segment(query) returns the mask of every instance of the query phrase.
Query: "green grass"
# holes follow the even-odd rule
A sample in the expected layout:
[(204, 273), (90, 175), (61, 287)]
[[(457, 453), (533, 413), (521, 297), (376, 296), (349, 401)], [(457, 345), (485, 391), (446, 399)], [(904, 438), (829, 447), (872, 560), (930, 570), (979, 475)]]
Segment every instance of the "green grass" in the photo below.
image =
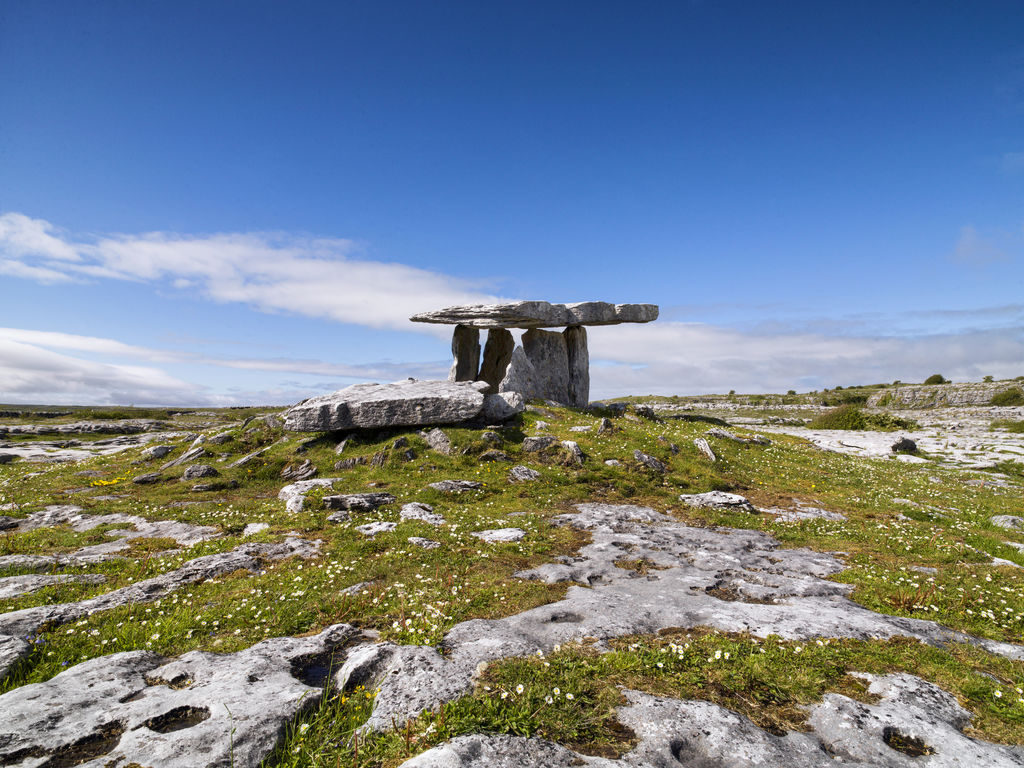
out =
[(918, 425), (914, 421), (894, 416), (888, 413), (873, 413), (865, 411), (853, 403), (840, 406), (813, 419), (807, 426), (813, 429), (863, 430), (890, 431), (916, 429)]
[[(1019, 489), (968, 485), (954, 469), (824, 453), (800, 438), (774, 434), (769, 447), (708, 438), (720, 460), (710, 464), (693, 445), (722, 411), (695, 411), (657, 422), (627, 414), (614, 417), (614, 432), (570, 432), (571, 425), (597, 425), (598, 415), (547, 407), (502, 431), (501, 451), (542, 473), (539, 483), (510, 484), (506, 462), (481, 463), (476, 456), (488, 448), (480, 429), (445, 428), (455, 446), (450, 457), (437, 454), (411, 429), (354, 435), (341, 455), (334, 454), (338, 435), (292, 435), (259, 420), (240, 426), (254, 412), (171, 415), (175, 429), (230, 435), (222, 444), (204, 443), (225, 487), (212, 492), (193, 492), (177, 466), (155, 485), (135, 485), (130, 478), (153, 471), (188, 447), (181, 439), (167, 460), (145, 460), (139, 448), (74, 464), (31, 464), (20, 460), (0, 467), (0, 503), (16, 506), (3, 514), (21, 516), (50, 504), (75, 503), (92, 515), (116, 512), (217, 527), (222, 537), (165, 557), (154, 556), (171, 542), (137, 540), (122, 559), (67, 571), (105, 575), (105, 585), (63, 584), (0, 603), (4, 611), (89, 597), (177, 567), (188, 559), (233, 548), (248, 522), (270, 523), (253, 541), (275, 542), (291, 531), (322, 542), (320, 556), (307, 562), (296, 558), (187, 587), (155, 603), (101, 612), (64, 626), (45, 628), (34, 640), (33, 651), (2, 684), (2, 690), (47, 679), (73, 663), (117, 650), (147, 649), (173, 656), (193, 649), (235, 651), (271, 636), (313, 633), (336, 622), (349, 622), (400, 643), (437, 644), (452, 625), (468, 619), (501, 617), (562, 598), (566, 587), (519, 581), (512, 573), (579, 550), (586, 535), (550, 523), (580, 501), (647, 504), (689, 524), (762, 529), (788, 546), (843, 553), (847, 569), (833, 578), (853, 585), (852, 599), (876, 611), (931, 620), (983, 637), (1019, 643), (1024, 630), (1024, 581), (1019, 570), (987, 564), (996, 556), (1024, 565), (1024, 555), (1003, 542), (1024, 540), (1022, 533), (994, 528), (986, 521), (996, 514), (1020, 514)], [(925, 676), (953, 692), (975, 713), (978, 732), (1001, 741), (1021, 740), (1020, 711), (1011, 694), (1021, 683), (1020, 667), (976, 649), (832, 640), (824, 646), (696, 632), (622, 640), (611, 655), (573, 646), (541, 660), (507, 660), (490, 668), (476, 692), (394, 734), (353, 738), (367, 714), (373, 691), (327, 698), (300, 718), (271, 765), (389, 765), (457, 733), (479, 730), (540, 735), (580, 748), (617, 755), (631, 743), (613, 719), (620, 684), (657, 693), (715, 700), (777, 730), (799, 726), (800, 707), (830, 690), (862, 694), (850, 671), (904, 670)], [(309, 458), (321, 477), (340, 477), (332, 493), (386, 490), (398, 499), (374, 513), (355, 513), (349, 523), (328, 524), (320, 493), (311, 493), (301, 514), (288, 514), (278, 496), (281, 469)], [(844, 521), (781, 522), (771, 515), (689, 509), (677, 496), (713, 489), (741, 492), (762, 508), (791, 505), (795, 499), (847, 515)], [(79, 534), (65, 527), (0, 535), (0, 554), (57, 554), (109, 540), (104, 527)], [(557, 447), (541, 454), (522, 452), (522, 437), (535, 434), (539, 419), (549, 422), (552, 437), (576, 440), (588, 458), (582, 467), (565, 466)], [(439, 528), (399, 519), (399, 507), (410, 500), (430, 503), (449, 523)], [(517, 544), (486, 545), (468, 534), (476, 529), (521, 526), (528, 536)], [(451, 496), (426, 487), (445, 478), (480, 480), (480, 490)], [(400, 523), (395, 531), (367, 540), (354, 527), (378, 518)], [(756, 413), (795, 417), (778, 398), (807, 399), (821, 395), (771, 396)], [(669, 466), (664, 476), (637, 466), (631, 457), (637, 448)], [(381, 455), (385, 463), (333, 470), (340, 459)], [(229, 469), (230, 462), (261, 447), (269, 450), (249, 466)], [(422, 550), (406, 542), (413, 535), (441, 541), (441, 549)], [(406, 462), (392, 443), (405, 437), (415, 457)], [(730, 654), (729, 665), (707, 662), (717, 649)], [(680, 661), (671, 652), (670, 643), (691, 645)], [(1019, 478), (1024, 465), (1009, 461), (1003, 471)], [(363, 581), (369, 585), (355, 596), (340, 591)], [(622, 563), (643, 573), (644, 562)], [(94, 493), (65, 494), (86, 485)]]
[(992, 396), (990, 404), (994, 406), (1015, 406), (1024, 405), (1024, 390), (1018, 387), (1012, 387)]

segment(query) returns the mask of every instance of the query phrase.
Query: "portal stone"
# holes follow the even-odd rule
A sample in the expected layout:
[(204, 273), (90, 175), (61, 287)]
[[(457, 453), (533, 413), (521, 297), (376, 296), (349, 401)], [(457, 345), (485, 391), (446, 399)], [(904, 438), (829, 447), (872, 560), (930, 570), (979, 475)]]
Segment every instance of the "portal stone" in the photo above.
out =
[(478, 379), (489, 384), (486, 394), (494, 394), (498, 392), (500, 383), (505, 376), (510, 362), (515, 344), (512, 334), (506, 329), (489, 329)]
[(589, 358), (586, 329), (582, 326), (571, 326), (563, 332), (567, 350), (569, 377), (569, 397), (568, 404), (573, 407), (585, 408), (589, 402)]
[(569, 403), (569, 363), (565, 336), (561, 333), (534, 329), (530, 329), (524, 333), (522, 338), (524, 351), (537, 373), (537, 390), (533, 396), (565, 404)]
[(457, 325), (454, 330), (452, 345), (454, 360), (448, 377), (448, 381), (476, 381), (479, 367), (480, 357), (479, 330), (463, 325)]

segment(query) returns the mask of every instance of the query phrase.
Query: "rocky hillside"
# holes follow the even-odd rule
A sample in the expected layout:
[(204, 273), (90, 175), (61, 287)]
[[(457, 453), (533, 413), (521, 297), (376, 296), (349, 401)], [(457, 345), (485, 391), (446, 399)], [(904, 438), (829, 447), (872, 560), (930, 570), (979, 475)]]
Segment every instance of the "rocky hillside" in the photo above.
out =
[(958, 383), (927, 385), (907, 385), (888, 388), (875, 392), (868, 398), (867, 405), (875, 407), (919, 409), (924, 408), (978, 406), (988, 406), (994, 396), (1020, 386), (1021, 382), (1009, 381), (985, 383)]
[[(809, 430), (801, 425), (821, 408), (706, 410), (677, 403), (584, 410), (535, 405), (506, 423), (295, 434), (270, 410), (169, 413), (140, 429), (130, 413), (99, 423), (75, 414), (12, 418), (0, 433), (0, 765), (15, 766), (458, 766), (817, 766), (1024, 765), (1024, 519), (1024, 413), (1002, 408), (994, 424), (983, 411), (929, 411), (929, 422), (906, 434)], [(919, 438), (917, 452), (891, 451), (900, 435)]]

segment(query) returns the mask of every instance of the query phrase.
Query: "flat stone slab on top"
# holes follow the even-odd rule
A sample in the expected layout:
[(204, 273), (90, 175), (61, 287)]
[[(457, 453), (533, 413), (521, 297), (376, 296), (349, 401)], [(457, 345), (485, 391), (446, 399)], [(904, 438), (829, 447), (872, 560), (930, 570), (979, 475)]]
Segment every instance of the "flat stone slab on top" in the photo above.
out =
[(500, 304), (455, 306), (415, 315), (409, 319), (414, 322), (461, 325), (479, 328), (529, 328), (563, 327), (582, 325), (611, 325), (625, 323), (647, 323), (657, 319), (659, 312), (658, 306), (651, 304), (614, 304), (603, 302), (585, 302), (565, 304), (554, 304), (543, 301), (521, 301)]

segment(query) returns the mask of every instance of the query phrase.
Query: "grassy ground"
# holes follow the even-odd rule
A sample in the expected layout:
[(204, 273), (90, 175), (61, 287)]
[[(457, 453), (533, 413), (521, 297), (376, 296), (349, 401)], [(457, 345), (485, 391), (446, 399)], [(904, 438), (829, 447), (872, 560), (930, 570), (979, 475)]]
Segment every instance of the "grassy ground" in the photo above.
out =
[[(711, 425), (701, 420), (616, 417), (614, 432), (597, 435), (598, 415), (554, 408), (528, 413), (489, 442), (482, 429), (446, 429), (455, 447), (450, 457), (431, 451), (413, 429), (357, 435), (336, 455), (338, 436), (285, 434), (272, 420), (239, 424), (256, 411), (228, 410), (169, 416), (174, 429), (226, 435), (202, 460), (221, 471), (213, 491), (195, 492), (176, 466), (151, 486), (130, 482), (166, 462), (143, 459), (141, 448), (73, 464), (0, 464), (0, 505), (13, 505), (6, 515), (19, 516), (50, 504), (73, 503), (94, 514), (117, 512), (217, 527), (221, 537), (183, 550), (169, 541), (135, 540), (126, 558), (65, 571), (103, 574), (103, 585), (67, 584), (0, 602), (0, 612), (84, 598), (176, 568), (185, 560), (238, 546), (245, 524), (265, 521), (270, 527), (248, 541), (277, 541), (291, 531), (322, 542), (319, 558), (270, 563), (259, 573), (240, 572), (186, 588), (157, 602), (99, 613), (33, 636), (34, 650), (1, 685), (0, 690), (47, 679), (72, 663), (115, 651), (147, 648), (171, 655), (194, 649), (234, 651), (269, 636), (312, 633), (341, 620), (374, 630), (399, 643), (437, 644), (452, 625), (471, 618), (504, 616), (559, 599), (565, 587), (518, 581), (512, 573), (579, 549), (585, 537), (549, 522), (581, 501), (648, 504), (692, 525), (721, 525), (766, 531), (787, 545), (840, 553), (848, 568), (834, 578), (854, 585), (853, 599), (876, 611), (931, 620), (978, 636), (1019, 643), (1024, 633), (1024, 570), (990, 565), (993, 556), (1024, 565), (1024, 555), (1003, 542), (1024, 540), (1024, 535), (991, 526), (991, 515), (1020, 513), (1020, 488), (970, 485), (953, 469), (824, 453), (798, 438), (776, 435), (768, 447), (709, 438), (720, 460), (711, 465), (692, 444)], [(353, 738), (372, 705), (373, 690), (329, 697), (299, 721), (269, 765), (389, 765), (455, 734), (481, 730), (540, 735), (589, 751), (618, 754), (631, 742), (613, 718), (622, 685), (654, 693), (717, 701), (776, 731), (802, 727), (803, 707), (829, 690), (863, 696), (863, 685), (848, 672), (908, 671), (941, 684), (974, 713), (976, 733), (997, 741), (1024, 743), (1024, 666), (969, 647), (932, 648), (902, 641), (799, 644), (699, 631), (622, 639), (608, 655), (580, 645), (564, 648), (544, 659), (513, 659), (491, 666), (477, 692), (393, 734)], [(330, 524), (317, 491), (300, 514), (288, 514), (278, 497), (281, 470), (309, 459), (323, 477), (339, 477), (334, 494), (385, 490), (397, 500), (374, 513), (354, 513), (350, 523)], [(714, 489), (743, 493), (759, 507), (792, 506), (793, 499), (847, 515), (844, 521), (779, 522), (773, 515), (694, 510), (679, 504), (678, 495)], [(60, 528), (0, 535), (0, 554), (64, 553), (107, 540), (104, 527), (83, 533)], [(523, 436), (536, 434), (539, 419), (548, 423), (547, 435), (578, 441), (588, 459), (575, 467), (558, 445), (541, 453), (522, 452)], [(509, 483), (507, 461), (482, 462), (479, 455), (494, 447), (542, 473), (539, 483)], [(448, 521), (440, 527), (399, 519), (398, 508), (411, 500), (428, 503)], [(527, 538), (513, 544), (484, 544), (470, 532), (509, 526), (524, 528)], [(426, 487), (445, 478), (479, 480), (484, 488), (451, 496)], [(353, 527), (375, 519), (399, 522), (396, 530), (368, 539)], [(658, 458), (670, 467), (664, 477), (639, 466), (632, 459), (635, 448)], [(256, 462), (231, 470), (228, 463), (259, 448), (269, 448)], [(408, 543), (410, 535), (438, 540), (443, 547), (427, 551)], [(332, 469), (336, 461), (352, 458), (368, 461), (347, 469)], [(169, 459), (180, 455), (189, 442), (179, 438)], [(571, 432), (571, 426), (593, 426), (590, 432)], [(354, 595), (342, 590), (366, 582)]]

